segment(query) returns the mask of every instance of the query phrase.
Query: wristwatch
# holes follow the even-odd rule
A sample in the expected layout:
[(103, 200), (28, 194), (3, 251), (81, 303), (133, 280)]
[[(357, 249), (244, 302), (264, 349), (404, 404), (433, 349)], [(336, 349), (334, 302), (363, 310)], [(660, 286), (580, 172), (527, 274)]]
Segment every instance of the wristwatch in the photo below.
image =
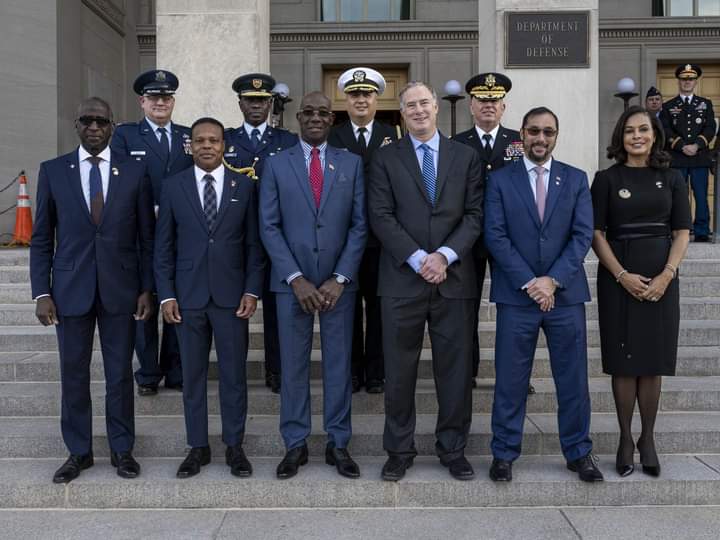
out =
[(555, 287), (557, 288), (561, 288), (561, 285), (555, 278), (551, 277), (552, 282)]
[(335, 278), (336, 282), (339, 284), (344, 285), (346, 284), (348, 280), (344, 276), (340, 275), (336, 275)]

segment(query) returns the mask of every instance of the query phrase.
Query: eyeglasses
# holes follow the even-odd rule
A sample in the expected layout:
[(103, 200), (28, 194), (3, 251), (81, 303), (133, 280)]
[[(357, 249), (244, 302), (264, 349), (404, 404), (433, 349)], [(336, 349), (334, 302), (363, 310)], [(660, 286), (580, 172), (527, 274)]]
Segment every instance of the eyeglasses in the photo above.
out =
[(304, 118), (309, 119), (313, 118), (316, 114), (322, 119), (326, 119), (330, 117), (332, 113), (329, 111), (321, 109), (320, 110), (316, 109), (311, 109), (307, 108), (309, 109), (304, 109), (300, 111), (301, 114)]
[(78, 118), (79, 122), (86, 127), (90, 127), (94, 123), (96, 123), (98, 127), (102, 127), (101, 128), (109, 126), (111, 124), (111, 120), (107, 118), (103, 117), (91, 116), (82, 116)]
[(542, 133), (546, 138), (552, 138), (556, 136), (559, 131), (551, 128), (547, 128), (541, 129), (537, 127), (529, 127), (524, 129), (529, 135), (533, 136), (537, 136)]

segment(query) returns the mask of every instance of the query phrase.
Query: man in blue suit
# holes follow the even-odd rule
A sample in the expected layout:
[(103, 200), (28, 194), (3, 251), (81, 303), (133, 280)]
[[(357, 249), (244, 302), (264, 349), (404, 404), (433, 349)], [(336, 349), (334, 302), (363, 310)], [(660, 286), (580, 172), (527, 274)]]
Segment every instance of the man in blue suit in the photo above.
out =
[(354, 311), (358, 269), (365, 247), (367, 233), (362, 159), (357, 155), (326, 145), (333, 119), (330, 100), (320, 92), (312, 92), (303, 97), (297, 117), (301, 130), (301, 143), (267, 160), (260, 187), (260, 231), (262, 240), (272, 262), (271, 290), (275, 292), (280, 328), (280, 347), (282, 370), (280, 429), (288, 453), (277, 467), (277, 477), (283, 479), (292, 477), (308, 459), (306, 440), (311, 431), (309, 374), (315, 312), (319, 312), (323, 364), (324, 424), (328, 439), (325, 455), (326, 463), (335, 466), (339, 474), (351, 478), (359, 477), (359, 469), (346, 450), (351, 436), (351, 361)]
[(81, 144), (77, 150), (42, 164), (39, 173), (36, 218), (30, 253), (30, 276), (37, 317), (43, 325), (56, 325), (61, 372), (62, 403), (61, 422), (62, 436), (71, 455), (53, 476), (54, 483), (68, 483), (93, 464), (92, 439), (92, 412), (90, 390), (90, 364), (96, 323), (99, 331), (106, 382), (106, 422), (112, 463), (120, 477), (135, 478), (141, 469), (131, 454), (134, 442), (134, 416), (132, 354), (136, 320), (148, 320), (153, 310), (151, 293), (154, 288), (152, 268), (153, 237), (155, 224), (150, 183), (143, 165), (111, 151), (108, 145), (112, 131), (112, 110), (105, 100), (94, 97), (81, 102), (75, 125)]
[[(224, 154), (225, 161), (231, 169), (253, 166), (257, 177), (262, 178), (265, 163), (269, 157), (298, 143), (298, 136), (284, 129), (269, 126), (267, 122), (272, 105), (272, 91), (276, 83), (275, 79), (269, 75), (261, 73), (243, 74), (233, 82), (232, 88), (238, 95), (238, 102), (244, 121), (241, 127), (226, 130), (226, 146)], [(263, 325), (265, 368), (265, 384), (274, 393), (279, 393), (281, 384), (280, 373), (280, 358), (277, 315), (274, 294), (270, 289), (271, 269), (269, 263), (266, 268), (266, 273), (263, 291)]]
[(590, 297), (583, 261), (590, 247), (593, 233), (593, 213), (587, 177), (584, 172), (552, 158), (559, 127), (556, 115), (544, 106), (529, 111), (524, 117), (520, 134), (523, 142), (524, 158), (490, 174), (485, 200), (485, 243), (492, 257), (491, 267), (492, 277), (490, 300), (498, 305), (495, 355), (496, 379), (492, 418), (492, 463), (489, 476), (495, 481), (510, 481), (512, 477), (512, 462), (520, 456), (528, 386), (540, 327), (546, 336), (557, 393), (559, 433), (562, 451), (570, 470), (578, 473), (581, 480), (591, 482), (604, 479), (594, 462), (589, 434), (591, 410), (588, 387), (585, 306)]
[[(137, 76), (132, 89), (139, 95), (139, 102), (145, 117), (139, 122), (130, 122), (118, 126), (111, 141), (112, 150), (146, 164), (153, 188), (153, 196), (156, 213), (160, 202), (163, 180), (193, 165), (190, 149), (190, 131), (188, 127), (172, 123), (171, 118), (175, 101), (174, 94), (179, 85), (178, 77), (166, 70), (151, 70)], [(144, 322), (139, 322), (137, 326), (135, 349), (140, 366), (135, 373), (139, 396), (156, 395), (160, 381), (164, 378), (166, 387), (181, 390), (183, 381), (177, 337), (173, 326), (164, 324), (161, 345), (159, 341), (157, 315)]]
[(256, 188), (248, 177), (234, 173), (222, 165), (224, 126), (214, 118), (201, 118), (194, 123), (191, 130), (194, 166), (165, 182), (160, 208), (155, 255), (155, 274), (164, 320), (176, 326), (182, 360), (183, 380), (183, 399), (188, 445), (192, 448), (176, 473), (180, 479), (198, 475), (202, 466), (210, 463), (211, 453), (208, 438), (207, 377), (211, 340), (215, 342), (219, 374), (219, 392), (223, 441), (226, 445), (226, 462), (235, 476), (248, 477), (253, 471), (242, 449), (247, 409), (246, 361), (248, 346), (248, 321), (255, 311), (262, 288), (264, 260), (258, 232)]

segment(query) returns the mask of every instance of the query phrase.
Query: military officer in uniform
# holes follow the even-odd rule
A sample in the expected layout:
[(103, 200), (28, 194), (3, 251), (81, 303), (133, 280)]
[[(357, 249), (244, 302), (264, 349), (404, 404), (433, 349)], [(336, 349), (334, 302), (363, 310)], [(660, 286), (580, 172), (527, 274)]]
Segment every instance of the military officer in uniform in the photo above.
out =
[[(136, 78), (133, 87), (145, 116), (141, 121), (125, 123), (116, 128), (111, 143), (112, 150), (137, 161), (145, 163), (152, 183), (154, 206), (157, 215), (163, 180), (193, 165), (190, 149), (190, 128), (172, 122), (171, 118), (175, 102), (174, 94), (180, 84), (176, 75), (166, 70), (155, 70), (144, 72)], [(183, 383), (178, 342), (174, 326), (163, 324), (162, 341), (159, 345), (157, 313), (157, 304), (155, 313), (148, 321), (137, 321), (135, 349), (140, 365), (135, 374), (139, 396), (156, 395), (159, 383), (164, 377), (166, 388), (181, 390)]]
[[(298, 136), (282, 128), (275, 128), (268, 125), (267, 120), (272, 107), (272, 90), (277, 82), (270, 75), (259, 73), (243, 74), (233, 82), (232, 88), (238, 95), (240, 108), (244, 121), (240, 127), (226, 130), (224, 160), (231, 170), (253, 166), (257, 177), (261, 179), (265, 161), (271, 156), (298, 143)], [(279, 393), (281, 387), (279, 340), (276, 305), (274, 295), (269, 289), (270, 273), (270, 266), (268, 263), (263, 293), (263, 313), (265, 364), (265, 384), (275, 393)]]
[(662, 99), (662, 95), (659, 90), (655, 86), (651, 86), (648, 90), (646, 94), (645, 103), (645, 108), (650, 112), (655, 114), (659, 119), (662, 108), (663, 103)]
[[(470, 109), (475, 125), (470, 129), (455, 135), (454, 140), (474, 147), (481, 157), (483, 172), (483, 185), (485, 185), (489, 174), (509, 163), (523, 158), (523, 147), (519, 132), (505, 127), (500, 124), (506, 106), (504, 102), (505, 95), (511, 90), (512, 84), (508, 77), (500, 73), (489, 72), (476, 75), (467, 82), (466, 91), (470, 96)], [(478, 316), (488, 255), (482, 235), (473, 247), (473, 254), (475, 258), (478, 293), (474, 324), (473, 343), (473, 387), (475, 387), (479, 364), (479, 351)]]
[(664, 103), (660, 118), (664, 128), (668, 146), (672, 159), (671, 166), (679, 170), (685, 179), (690, 181), (695, 201), (694, 238), (696, 242), (707, 242), (709, 238), (709, 209), (707, 200), (709, 167), (711, 166), (710, 144), (715, 135), (717, 128), (711, 100), (693, 94), (702, 73), (700, 66), (693, 64), (684, 64), (677, 68), (675, 74), (678, 81), (679, 95)]
[[(386, 82), (382, 74), (373, 69), (365, 67), (353, 67), (341, 74), (338, 80), (338, 89), (345, 94), (349, 120), (332, 128), (328, 140), (329, 145), (347, 150), (362, 157), (366, 183), (369, 176), (369, 164), (375, 150), (397, 139), (396, 128), (376, 120), (377, 99), (385, 90)], [(352, 391), (357, 392), (364, 385), (368, 393), (382, 393), (384, 389), (384, 358), (382, 344), (380, 301), (377, 292), (380, 246), (376, 236), (369, 231), (368, 240), (359, 271), (359, 293), (356, 298), (353, 338), (352, 365)], [(366, 328), (363, 332), (363, 299)]]

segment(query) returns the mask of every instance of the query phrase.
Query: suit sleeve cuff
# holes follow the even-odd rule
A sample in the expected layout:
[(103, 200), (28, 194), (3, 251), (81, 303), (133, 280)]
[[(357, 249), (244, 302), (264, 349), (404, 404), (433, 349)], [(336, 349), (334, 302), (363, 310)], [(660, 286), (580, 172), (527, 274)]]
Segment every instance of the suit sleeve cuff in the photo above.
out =
[(427, 255), (426, 251), (422, 249), (417, 249), (406, 261), (416, 273), (419, 273), (420, 269), (422, 265), (422, 262)]
[(286, 278), (286, 281), (289, 285), (295, 279), (302, 276), (303, 275), (302, 272), (295, 272)]
[(522, 286), (521, 289), (524, 290), (526, 290), (538, 279), (535, 277), (529, 281)]
[(446, 258), (448, 262), (448, 266), (451, 265), (458, 260), (458, 256), (454, 250), (446, 246), (442, 246), (436, 250), (437, 252), (442, 254)]

